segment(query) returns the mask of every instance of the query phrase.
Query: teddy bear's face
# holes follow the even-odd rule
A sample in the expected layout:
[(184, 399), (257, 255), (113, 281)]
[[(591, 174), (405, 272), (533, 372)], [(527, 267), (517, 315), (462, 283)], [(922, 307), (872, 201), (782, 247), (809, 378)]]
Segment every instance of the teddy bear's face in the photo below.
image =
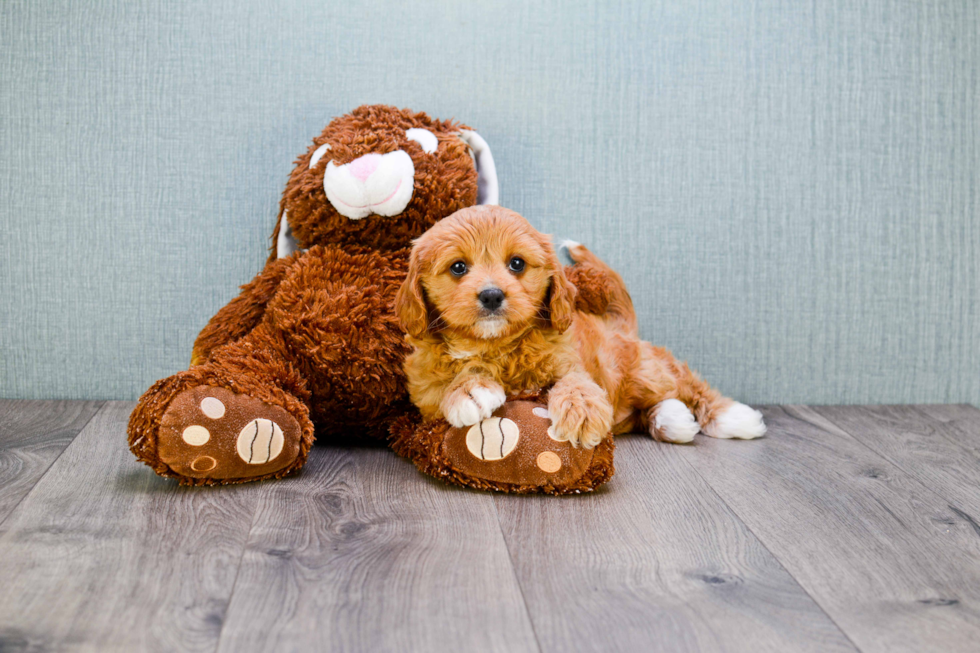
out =
[(282, 202), (284, 213), (279, 229), (290, 228), (297, 245), (303, 249), (317, 244), (362, 245), (380, 249), (395, 249), (407, 246), (438, 220), (477, 202), (477, 171), (474, 157), (465, 139), (467, 132), (463, 125), (392, 107), (375, 105), (361, 107), (349, 114), (333, 120), (300, 158), (290, 177)]

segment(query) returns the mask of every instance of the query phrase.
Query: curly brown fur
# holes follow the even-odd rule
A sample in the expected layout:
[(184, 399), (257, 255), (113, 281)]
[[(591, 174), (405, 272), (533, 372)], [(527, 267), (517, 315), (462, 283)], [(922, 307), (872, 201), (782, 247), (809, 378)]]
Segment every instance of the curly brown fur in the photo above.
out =
[(294, 262), (293, 258), (284, 258), (269, 261), (264, 270), (252, 281), (241, 287), (240, 294), (218, 312), (200, 333), (196, 339), (192, 350), (191, 365), (198, 365), (206, 361), (216, 348), (245, 336), (258, 324), (265, 312), (266, 306), (276, 293), (280, 284)]
[(580, 312), (597, 315), (603, 315), (608, 311), (609, 301), (613, 286), (607, 272), (587, 263), (579, 262), (575, 265), (565, 266), (564, 271), (567, 278), (577, 289), (575, 305), (576, 310)]
[[(361, 106), (346, 116), (333, 120), (296, 161), (281, 202), (280, 215), (273, 237), (274, 244), (284, 213), (288, 214), (288, 221), (300, 247), (305, 248), (315, 244), (356, 245), (386, 250), (403, 248), (440, 219), (463, 207), (474, 205), (477, 199), (477, 173), (465, 143), (459, 139), (459, 131), (471, 128), (459, 123), (434, 119), (425, 114), (383, 105)], [(412, 202), (395, 218), (373, 215), (360, 220), (351, 220), (339, 213), (326, 198), (323, 186), (323, 170), (329, 160), (340, 166), (368, 153), (385, 154), (400, 149), (408, 153), (415, 167), (415, 189)], [(437, 137), (440, 145), (434, 154), (426, 154), (418, 143), (407, 138), (405, 132), (411, 128), (425, 128)], [(329, 153), (310, 170), (309, 163), (315, 150), (323, 144), (330, 144)], [(276, 257), (274, 245), (270, 260)]]

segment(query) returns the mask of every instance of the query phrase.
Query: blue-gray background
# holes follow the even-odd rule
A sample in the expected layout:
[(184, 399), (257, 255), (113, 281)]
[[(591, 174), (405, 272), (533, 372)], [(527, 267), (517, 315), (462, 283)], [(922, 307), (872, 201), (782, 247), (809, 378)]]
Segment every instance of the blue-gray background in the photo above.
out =
[(193, 2), (5, 2), (0, 7), (0, 397), (135, 398), (153, 381), (185, 367), (194, 337), (210, 316), (262, 267), (280, 193), (294, 159), (330, 119), (362, 103), (384, 102), (463, 120), (477, 128), (495, 150), (504, 205), (525, 214), (544, 231), (586, 242), (623, 272), (635, 298), (644, 336), (686, 358), (722, 390), (747, 402), (980, 402), (980, 4), (970, 0), (857, 0), (837, 2), (786, 0), (679, 0), (648, 2), (356, 2), (246, 0)]

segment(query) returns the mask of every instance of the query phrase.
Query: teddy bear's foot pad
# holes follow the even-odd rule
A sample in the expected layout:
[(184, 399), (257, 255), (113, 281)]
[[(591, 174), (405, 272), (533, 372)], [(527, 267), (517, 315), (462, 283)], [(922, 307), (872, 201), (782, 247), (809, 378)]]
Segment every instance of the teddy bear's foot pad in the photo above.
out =
[(158, 441), (158, 456), (178, 475), (199, 479), (244, 480), (273, 474), (295, 462), (299, 454), (302, 429), (298, 421), (282, 408), (267, 404), (257, 399), (217, 387), (201, 386), (186, 390), (175, 397), (161, 419)]
[(443, 419), (423, 423), (419, 415), (406, 414), (392, 422), (390, 443), (395, 452), (412, 460), (421, 471), (450, 483), (486, 490), (516, 493), (574, 494), (591, 491), (608, 481), (614, 473), (613, 456), (613, 437), (607, 437), (593, 449), (578, 448), (555, 439), (545, 391), (534, 391), (511, 397), (488, 418), (473, 426), (460, 428), (453, 427)]

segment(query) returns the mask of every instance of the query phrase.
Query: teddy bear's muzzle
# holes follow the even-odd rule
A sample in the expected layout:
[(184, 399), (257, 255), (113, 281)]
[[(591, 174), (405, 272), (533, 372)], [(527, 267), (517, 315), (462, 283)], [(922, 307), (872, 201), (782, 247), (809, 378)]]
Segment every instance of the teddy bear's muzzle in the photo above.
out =
[(346, 164), (336, 165), (332, 160), (328, 163), (324, 176), (324, 189), (328, 200), (340, 214), (352, 220), (358, 220), (373, 214), (389, 217), (397, 215), (405, 209), (413, 196), (415, 167), (411, 158), (403, 149), (381, 155), (374, 153), (362, 156)]

